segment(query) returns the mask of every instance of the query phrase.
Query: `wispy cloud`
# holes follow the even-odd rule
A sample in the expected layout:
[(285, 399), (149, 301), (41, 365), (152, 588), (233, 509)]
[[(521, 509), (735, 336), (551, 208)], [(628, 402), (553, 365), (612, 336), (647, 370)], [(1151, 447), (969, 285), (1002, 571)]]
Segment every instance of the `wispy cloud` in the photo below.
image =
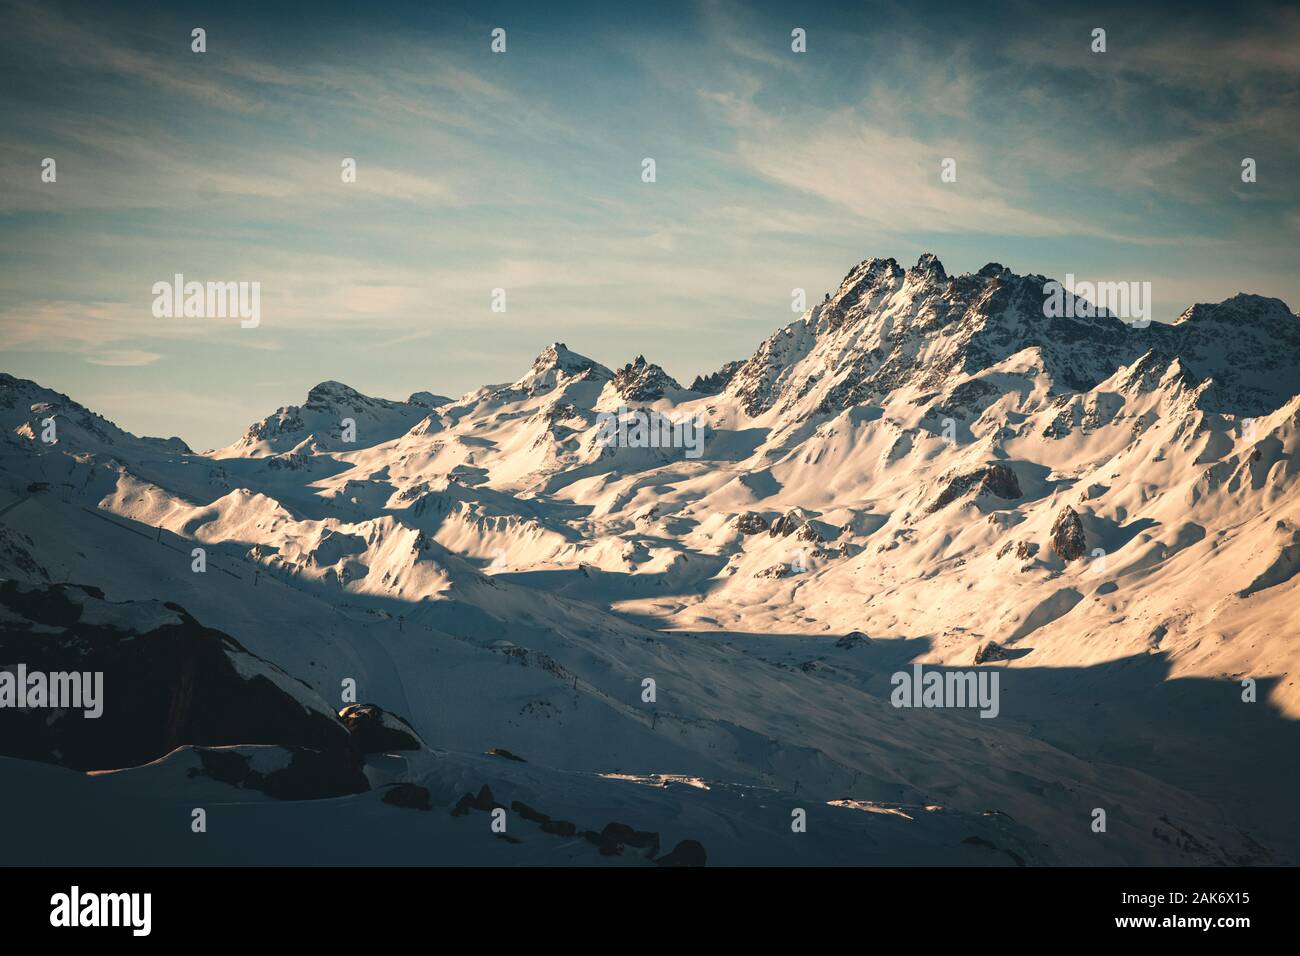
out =
[[(1102, 6), (1111, 50), (1101, 57), (1087, 51), (1092, 20), (1011, 3), (994, 14), (955, 3), (924, 9), (898, 2), (795, 11), (712, 0), (639, 17), (612, 9), (592, 18), (537, 17), (530, 7), (493, 9), (512, 28), (509, 54), (491, 54), (483, 18), (473, 9), (339, 10), (294, 20), (273, 7), (213, 11), (206, 55), (189, 52), (189, 15), (162, 7), (147, 13), (57, 1), (0, 5), (0, 182), (0, 333), (12, 364), (123, 403), (105, 412), (157, 421), (159, 395), (195, 423), (195, 443), (226, 441), (247, 422), (222, 419), (198, 393), (240, 391), (240, 410), (273, 396), (257, 382), (355, 378), (459, 394), (484, 382), (513, 380), (539, 347), (556, 338), (609, 362), (643, 353), (683, 376), (738, 358), (788, 317), (791, 287), (828, 291), (862, 257), (936, 251), (953, 270), (997, 259), (1018, 270), (1161, 279), (1162, 308), (1252, 290), (1300, 301), (1300, 283), (1287, 256), (1297, 229), (1296, 46), (1300, 17), (1278, 8), (1258, 17), (1162, 18), (1154, 31), (1141, 11)], [(254, 330), (219, 320), (153, 318), (151, 284), (179, 272), (192, 279), (261, 282), (262, 324)], [(1245, 154), (1259, 160), (1259, 182), (1241, 184), (1236, 168)], [(808, 53), (789, 49), (794, 25), (808, 29)], [(57, 159), (58, 183), (41, 182), (40, 160)], [(640, 181), (644, 156), (658, 160), (658, 182)], [(508, 312), (490, 312), (492, 289), (507, 289)], [(940, 160), (957, 160), (957, 182), (940, 181)], [(356, 183), (341, 182), (343, 158), (357, 160)], [(152, 391), (121, 388), (123, 377), (150, 381)]]
[(153, 364), (163, 357), (160, 353), (141, 350), (121, 349), (111, 349), (95, 355), (89, 355), (85, 359), (89, 364), (112, 367), (139, 367)]

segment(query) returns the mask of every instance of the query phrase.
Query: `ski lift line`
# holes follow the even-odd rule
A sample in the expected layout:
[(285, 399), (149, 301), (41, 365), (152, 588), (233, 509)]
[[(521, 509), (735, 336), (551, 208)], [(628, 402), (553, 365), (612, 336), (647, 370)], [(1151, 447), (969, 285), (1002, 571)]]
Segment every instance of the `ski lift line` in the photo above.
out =
[[(148, 539), (150, 536), (146, 533), (108, 517), (101, 512), (82, 506), (78, 506), (84, 511), (118, 528)], [(186, 554), (185, 549), (176, 547), (161, 538), (161, 534), (153, 540), (163, 546), (179, 554)], [(218, 564), (213, 563), (216, 569), (240, 581), (244, 580), (242, 576)], [(0, 516), (22, 502), (23, 498), (0, 511)], [(228, 558), (230, 555), (221, 555)]]
[(108, 517), (99, 511), (87, 508), (83, 506), (78, 506), (85, 512), (117, 527), (145, 538), (149, 540), (151, 536), (137, 529), (119, 522)]
[(28, 494), (11, 503), (3, 508), (0, 508), (0, 516), (3, 516), (32, 497), (32, 495)]

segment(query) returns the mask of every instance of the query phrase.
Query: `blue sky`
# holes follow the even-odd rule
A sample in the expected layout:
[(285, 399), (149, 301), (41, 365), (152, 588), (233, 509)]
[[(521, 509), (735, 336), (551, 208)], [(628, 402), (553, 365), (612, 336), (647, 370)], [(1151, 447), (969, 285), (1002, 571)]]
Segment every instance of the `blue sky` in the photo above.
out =
[[(0, 4), (0, 337), (4, 370), (61, 390), (137, 433), (179, 435), (199, 449), (229, 443), (251, 422), (331, 377), (387, 398), (425, 389), (449, 395), (518, 377), (551, 340), (614, 366), (643, 353), (683, 381), (747, 354), (771, 331), (791, 320), (791, 288), (819, 300), (855, 262), (877, 254), (909, 262), (931, 250), (955, 273), (998, 261), (1021, 273), (1151, 282), (1157, 320), (1244, 290), (1279, 297), (1298, 309), (1300, 14), (1294, 8), (1187, 4), (1102, 6), (927, 4), (752, 4), (705, 2), (642, 4)], [(253, 330), (224, 319), (155, 319), (151, 286), (179, 272), (199, 281), (260, 281), (262, 324)], [(957, 183), (939, 181), (942, 158), (957, 159)], [(191, 28), (207, 30), (207, 53), (190, 52)], [(1241, 158), (1257, 160), (1258, 182), (1241, 183)], [(1107, 29), (1107, 53), (1090, 52), (1092, 28)], [(492, 28), (507, 29), (507, 53), (489, 50)], [(793, 28), (807, 30), (807, 54), (790, 52)], [(41, 182), (41, 160), (56, 158), (58, 182)], [(342, 158), (357, 159), (357, 182), (341, 182)], [(657, 182), (641, 182), (642, 158), (656, 159)], [(507, 312), (490, 311), (492, 289), (506, 289)]]

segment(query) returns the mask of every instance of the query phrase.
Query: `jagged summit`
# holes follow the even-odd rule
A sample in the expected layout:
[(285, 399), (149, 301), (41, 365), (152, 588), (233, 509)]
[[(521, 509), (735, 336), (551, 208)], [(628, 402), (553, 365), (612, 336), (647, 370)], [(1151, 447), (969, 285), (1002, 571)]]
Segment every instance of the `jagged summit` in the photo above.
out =
[[(884, 399), (903, 388), (940, 393), (1029, 349), (1036, 355), (1050, 390), (1085, 392), (1151, 350), (1164, 367), (1177, 358), (1188, 374), (1207, 384), (1197, 399), (1203, 407), (1252, 415), (1276, 407), (1300, 386), (1300, 323), (1280, 300), (1242, 294), (1215, 305), (1193, 305), (1176, 324), (1134, 325), (1101, 309), (1060, 316), (1046, 309), (1049, 279), (1041, 275), (1018, 275), (992, 261), (977, 272), (950, 276), (936, 256), (927, 252), (907, 271), (893, 258), (869, 258), (850, 270), (838, 289), (799, 320), (773, 334), (727, 381), (726, 388), (752, 417), (775, 411), (798, 420)], [(1232, 339), (1224, 342), (1224, 325), (1235, 329)]]
[(603, 384), (613, 378), (613, 374), (608, 368), (593, 360), (570, 350), (563, 342), (554, 342), (541, 351), (526, 374), (510, 387), (514, 390), (521, 390), (531, 395), (550, 391), (558, 386), (584, 381)]
[(653, 401), (664, 397), (669, 391), (681, 391), (681, 385), (656, 364), (648, 363), (643, 355), (638, 355), (635, 360), (616, 372), (612, 381), (614, 386), (625, 401)]
[(726, 363), (717, 372), (696, 376), (689, 390), (703, 394), (718, 394), (726, 387), (739, 369), (746, 363), (742, 360), (735, 360)]
[(938, 390), (962, 377), (983, 371), (1026, 349), (1039, 349), (1048, 375), (1060, 387), (1078, 391), (1088, 389), (1143, 352), (1122, 322), (1109, 316), (1049, 319), (1044, 312), (1044, 277), (1018, 276), (992, 262), (977, 273), (950, 277), (937, 257), (926, 252), (912, 269), (903, 270), (894, 258), (870, 258), (851, 269), (836, 292), (796, 322), (771, 336), (732, 378), (726, 390), (740, 399), (746, 413), (757, 416), (773, 409), (802, 418), (876, 400), (903, 387)]
[[(487, 385), (440, 409), (423, 393), (392, 403), (329, 379), (254, 427), (243, 444), (214, 454), (182, 455), (123, 436), (109, 446), (76, 427), (68, 398), (0, 377), (0, 578), (34, 584), (0, 616), (16, 662), (37, 646), (81, 656), (86, 636), (137, 654), (140, 642), (106, 635), (107, 621), (144, 617), (132, 635), (164, 640), (150, 619), (187, 613), (238, 640), (249, 654), (218, 654), (219, 689), (300, 715), (307, 686), (337, 698), (340, 677), (355, 675), (364, 700), (404, 717), (438, 755), (368, 765), (378, 791), (359, 802), (328, 800), (344, 834), (389, 821), (376, 845), (445, 847), (522, 865), (651, 841), (652, 830), (700, 839), (717, 863), (863, 861), (864, 848), (890, 861), (980, 862), (994, 845), (1033, 866), (1066, 857), (1090, 863), (1288, 862), (1300, 858), (1292, 783), (1268, 761), (1294, 754), (1300, 649), (1290, 625), (1300, 604), (1300, 322), (1277, 301), (1248, 295), (1194, 308), (1183, 322), (1139, 328), (1112, 317), (1052, 318), (1044, 309), (1044, 276), (1018, 276), (998, 263), (955, 276), (928, 253), (906, 269), (886, 258), (855, 264), (840, 287), (753, 351), (683, 391), (643, 355), (612, 371), (554, 342), (516, 385)], [(143, 807), (141, 821), (199, 803), (285, 769), (286, 753), (260, 750), (220, 757), (221, 778), (193, 779), (199, 757), (182, 753), (101, 781)], [(995, 664), (1015, 709), (1003, 722), (894, 706), (885, 678), (895, 669), (969, 667), (972, 660)], [(494, 840), (460, 795), (487, 776), (504, 806), (520, 807), (516, 843)], [(38, 843), (76, 819), (83, 774), (33, 776), (33, 804), (60, 801)], [(1097, 841), (1073, 800), (1043, 800), (1048, 791), (1125, 807), (1122, 839)], [(809, 807), (808, 840), (780, 840), (789, 819), (745, 812), (756, 792)], [(1265, 675), (1269, 710), (1246, 722), (1218, 718), (1241, 708), (1238, 675)], [(634, 705), (645, 674), (665, 677), (659, 722)], [(271, 805), (257, 797), (239, 810), (246, 842), (274, 842), (286, 817), (269, 818), (254, 840), (242, 823)], [(84, 581), (114, 595), (65, 606), (52, 580)], [(322, 717), (340, 740), (372, 712), (366, 706)], [(1171, 719), (1200, 739), (1166, 754)], [(34, 430), (52, 410), (61, 424), (52, 448)], [(1081, 744), (1080, 720), (1109, 715)], [(271, 684), (302, 679), (286, 696)]]
[(945, 281), (948, 277), (943, 265), (933, 253), (924, 253), (918, 260), (917, 265), (907, 271), (912, 274), (932, 278), (938, 281)]
[(549, 345), (541, 351), (533, 363), (530, 371), (540, 374), (554, 370), (561, 371), (569, 375), (576, 375), (589, 370), (597, 370), (608, 373), (608, 369), (594, 361), (569, 349), (564, 343), (556, 342)]

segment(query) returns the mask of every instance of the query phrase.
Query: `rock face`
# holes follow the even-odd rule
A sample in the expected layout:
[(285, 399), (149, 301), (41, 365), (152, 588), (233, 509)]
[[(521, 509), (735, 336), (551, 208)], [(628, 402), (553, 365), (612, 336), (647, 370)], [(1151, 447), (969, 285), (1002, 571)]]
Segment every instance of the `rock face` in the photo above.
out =
[(452, 816), (462, 816), (467, 814), (472, 810), (488, 812), (498, 808), (503, 808), (503, 805), (497, 802), (488, 784), (483, 784), (477, 795), (468, 792), (462, 795), (450, 812)]
[(638, 355), (634, 362), (628, 364), (614, 374), (613, 384), (624, 400), (633, 402), (652, 401), (662, 398), (668, 390), (681, 390), (681, 386), (659, 366), (647, 362), (644, 356)]
[(556, 342), (548, 346), (538, 355), (529, 371), (509, 388), (532, 395), (547, 393), (559, 387), (582, 381), (603, 383), (613, 379), (613, 372), (591, 359), (569, 350), (565, 344)]
[(792, 511), (776, 518), (772, 523), (769, 530), (769, 534), (774, 537), (779, 536), (787, 536), (793, 533), (803, 525), (803, 518), (796, 511)]
[(1050, 538), (1052, 550), (1066, 562), (1082, 557), (1086, 552), (1086, 541), (1081, 520), (1073, 508), (1067, 505), (1057, 516), (1051, 529)]
[(671, 867), (704, 867), (707, 863), (707, 855), (702, 844), (694, 840), (685, 840), (678, 843), (676, 847), (669, 853), (655, 860), (656, 865)]
[(998, 551), (996, 557), (1000, 559), (1014, 550), (1014, 555), (1022, 561), (1028, 561), (1033, 559), (1039, 551), (1039, 546), (1036, 542), (1023, 541), (1007, 541)]
[(978, 648), (975, 654), (973, 664), (978, 665), (993, 661), (1007, 660), (1011, 658), (1010, 652), (1003, 646), (995, 641), (990, 640)]
[(425, 811), (432, 810), (431, 792), (425, 787), (407, 782), (402, 782), (387, 788), (381, 800), (385, 803), (394, 806)]
[(835, 647), (843, 649), (853, 649), (859, 647), (867, 646), (870, 642), (869, 636), (860, 631), (854, 631), (835, 641)]
[(339, 717), (352, 736), (353, 743), (359, 753), (365, 755), (385, 753), (396, 750), (419, 750), (425, 748), (417, 733), (407, 722), (373, 704), (351, 704), (339, 711)]
[(988, 494), (1006, 500), (1013, 500), (1023, 496), (1015, 472), (1008, 467), (1000, 464), (992, 464), (949, 478), (941, 492), (926, 510), (929, 515), (936, 512), (956, 500), (972, 492), (976, 495)]
[(740, 360), (729, 362), (716, 372), (706, 375), (697, 376), (690, 386), (690, 390), (704, 394), (718, 394), (728, 385), (735, 374), (745, 363)]
[(325, 752), (303, 747), (233, 746), (217, 748), (202, 747), (184, 748), (169, 759), (180, 759), (188, 753), (198, 759), (198, 765), (186, 771), (189, 778), (204, 776), (241, 789), (257, 790), (277, 799), (286, 800), (328, 799), (368, 791), (369, 783), (358, 761), (345, 752), (333, 751)]
[(749, 513), (738, 516), (735, 520), (735, 528), (743, 535), (751, 535), (769, 531), (769, 521), (760, 515)]
[(1203, 409), (1255, 417), (1272, 411), (1300, 389), (1294, 357), (1300, 354), (1300, 323), (1284, 302), (1275, 298), (1243, 293), (1219, 303), (1192, 305), (1169, 327), (1156, 322), (1147, 331), (1157, 330), (1155, 351), (1168, 363), (1176, 359), (1190, 380), (1209, 384), (1197, 397), (1197, 405)]
[(516, 812), (523, 818), (540, 826), (543, 832), (564, 837), (570, 837), (577, 834), (577, 825), (570, 821), (555, 819), (521, 801), (516, 800), (511, 803), (511, 809)]
[[(1153, 323), (1136, 336), (1129, 323), (1102, 310), (1073, 309), (1074, 317), (1045, 317), (1048, 277), (1016, 274), (994, 262), (973, 274), (949, 275), (934, 255), (924, 254), (913, 268), (904, 268), (893, 258), (865, 260), (848, 272), (838, 289), (796, 321), (772, 334), (739, 369), (729, 372), (725, 388), (751, 416), (803, 407), (800, 416), (808, 415), (804, 396), (813, 396), (816, 412), (833, 414), (855, 405), (876, 401), (903, 386), (940, 393), (956, 379), (974, 376), (1027, 349), (1035, 351), (1045, 373), (1060, 387), (1083, 393), (1148, 352), (1161, 369), (1177, 361), (1191, 384), (1209, 383), (1195, 401), (1206, 410), (1256, 416), (1271, 411), (1300, 389), (1300, 369), (1292, 357), (1300, 353), (1300, 324), (1281, 300), (1243, 294), (1213, 305), (1196, 304), (1173, 324)], [(970, 391), (952, 397), (955, 407), (976, 396)]]
[(48, 583), (51, 579), (50, 573), (31, 553), (34, 543), (31, 537), (0, 524), (0, 577), (16, 577), (21, 579)]
[(227, 634), (202, 626), (178, 605), (155, 602), (108, 602), (97, 588), (73, 585), (26, 587), (11, 581), (0, 583), (0, 658), (9, 668), (21, 661), (28, 672), (102, 674), (102, 716), (86, 718), (81, 710), (0, 708), (0, 754), (47, 762), (85, 771), (143, 765), (185, 745), (209, 746), (263, 744), (318, 752), (340, 765), (361, 765), (351, 735), (329, 706), (306, 685), (250, 652)]
[(848, 273), (837, 290), (798, 320), (770, 336), (730, 381), (725, 391), (737, 397), (750, 416), (794, 406), (804, 395), (815, 395), (816, 411), (830, 414), (873, 400), (904, 386), (940, 390), (960, 376), (976, 374), (1027, 348), (1037, 349), (1051, 377), (1065, 387), (1083, 391), (1096, 385), (1115, 369), (1137, 358), (1146, 349), (1134, 342), (1123, 322), (1113, 317), (1044, 320), (1044, 276), (1018, 276), (992, 262), (975, 274), (949, 276), (935, 256), (926, 254), (909, 270), (891, 258), (865, 260)]
[[(815, 544), (825, 543), (826, 539), (801, 508), (790, 509), (786, 514), (779, 516), (772, 521), (768, 530), (770, 537), (787, 537), (793, 534), (800, 540)], [(825, 529), (826, 525), (821, 526)]]

